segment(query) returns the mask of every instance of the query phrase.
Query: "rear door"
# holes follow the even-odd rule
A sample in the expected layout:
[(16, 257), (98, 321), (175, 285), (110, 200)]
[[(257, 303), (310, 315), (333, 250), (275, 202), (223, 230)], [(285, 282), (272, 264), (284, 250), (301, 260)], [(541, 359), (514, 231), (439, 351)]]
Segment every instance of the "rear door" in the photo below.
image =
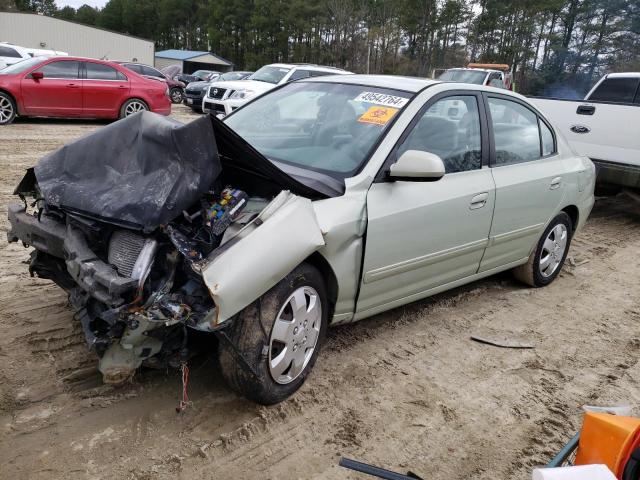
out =
[(566, 182), (564, 165), (557, 151), (557, 144), (553, 130), (538, 114), (525, 103), (513, 97), (496, 94), (485, 94), (491, 143), (491, 169), (496, 187), (496, 202), (488, 247), (482, 260), (480, 271), (485, 271), (517, 262), (527, 257), (562, 200)]
[(117, 116), (122, 105), (126, 99), (129, 92), (129, 81), (125, 75), (113, 67), (109, 65), (87, 61), (84, 65), (83, 94), (83, 114), (88, 117), (100, 117), (113, 118)]
[(607, 77), (596, 86), (585, 101), (572, 101), (541, 99), (532, 99), (532, 103), (544, 113), (562, 133), (577, 153), (598, 161), (612, 162), (640, 166), (640, 135), (635, 134), (640, 117), (640, 77), (635, 78)]
[(23, 99), (23, 107), (27, 115), (31, 115), (73, 117), (82, 115), (82, 83), (80, 71), (81, 65), (80, 61), (60, 59), (52, 61), (34, 70), (43, 73), (44, 78), (37, 80), (32, 77), (33, 71), (21, 80), (21, 87)]

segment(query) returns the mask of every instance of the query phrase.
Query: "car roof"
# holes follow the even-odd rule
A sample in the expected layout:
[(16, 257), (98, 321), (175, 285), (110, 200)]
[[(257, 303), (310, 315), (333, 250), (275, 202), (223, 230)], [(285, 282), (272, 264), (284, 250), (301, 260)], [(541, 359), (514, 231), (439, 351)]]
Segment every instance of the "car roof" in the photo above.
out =
[(394, 89), (413, 93), (417, 93), (429, 86), (440, 84), (448, 84), (452, 86), (452, 89), (468, 89), (474, 91), (480, 91), (496, 93), (503, 95), (510, 96), (528, 101), (526, 97), (518, 93), (502, 88), (451, 81), (443, 81), (426, 78), (403, 76), (354, 74), (352, 75), (337, 75), (317, 77), (303, 79), (296, 82), (313, 82), (336, 83)]
[(304, 63), (274, 63), (266, 65), (265, 66), (277, 67), (293, 69), (294, 68), (308, 68), (320, 71), (327, 71), (348, 72), (345, 70), (337, 67), (317, 65), (318, 64)]
[(354, 74), (352, 75), (341, 75), (316, 77), (300, 80), (303, 82), (315, 82), (338, 83), (350, 84), (375, 87), (386, 88), (401, 90), (412, 92), (417, 92), (428, 86), (441, 82), (431, 79), (403, 76)]
[(640, 78), (640, 72), (622, 72), (618, 73), (613, 73), (606, 75), (606, 78)]

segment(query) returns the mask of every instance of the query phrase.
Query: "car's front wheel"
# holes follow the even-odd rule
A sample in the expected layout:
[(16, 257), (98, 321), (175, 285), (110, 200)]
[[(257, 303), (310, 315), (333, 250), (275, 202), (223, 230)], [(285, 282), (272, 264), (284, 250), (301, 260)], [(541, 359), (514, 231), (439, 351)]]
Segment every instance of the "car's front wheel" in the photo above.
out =
[(0, 125), (10, 124), (15, 118), (17, 113), (16, 105), (12, 98), (7, 94), (3, 92), (0, 92)]
[(559, 275), (569, 250), (573, 229), (571, 218), (564, 212), (560, 212), (549, 224), (541, 236), (535, 249), (531, 255), (527, 263), (514, 269), (514, 274), (517, 279), (533, 287), (540, 287), (548, 285)]
[(183, 99), (183, 90), (177, 87), (173, 87), (170, 91), (170, 97), (171, 101), (173, 104), (177, 104), (182, 103)]
[(148, 105), (142, 100), (135, 98), (126, 101), (122, 106), (120, 112), (120, 117), (121, 119), (142, 111), (148, 111), (149, 109)]
[(265, 405), (275, 404), (284, 400), (301, 387), (315, 363), (328, 324), (328, 305), (326, 291), (322, 276), (312, 265), (302, 264), (256, 301), (241, 312), (225, 332), (229, 339), (220, 342), (219, 356), (223, 375), (232, 388), (252, 400)]

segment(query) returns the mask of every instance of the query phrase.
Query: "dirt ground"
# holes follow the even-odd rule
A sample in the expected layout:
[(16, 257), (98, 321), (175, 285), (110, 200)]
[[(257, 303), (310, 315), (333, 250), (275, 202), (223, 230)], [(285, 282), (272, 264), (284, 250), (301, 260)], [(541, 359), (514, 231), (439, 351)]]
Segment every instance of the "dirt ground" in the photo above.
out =
[[(400, 471), (410, 470), (427, 479), (527, 479), (533, 466), (544, 465), (579, 428), (582, 405), (639, 404), (640, 353), (640, 214), (631, 201), (621, 197), (599, 200), (585, 229), (574, 238), (569, 263), (554, 284), (544, 289), (525, 288), (505, 273), (361, 322), (332, 329), (310, 379), (292, 399), (270, 409), (250, 403), (231, 392), (223, 382), (212, 353), (194, 361), (189, 391), (193, 404), (183, 415), (175, 412), (181, 389), (178, 372), (141, 371), (130, 385), (118, 388), (102, 385), (95, 357), (87, 348), (62, 291), (48, 281), (28, 277), (26, 248), (0, 240), (0, 479), (79, 478), (344, 479), (366, 478), (337, 467), (341, 455)], [(105, 122), (22, 120), (0, 129), (0, 231), (7, 232), (6, 205), (16, 199), (10, 194), (26, 168), (56, 147), (103, 126)], [(536, 346), (531, 350), (500, 349), (470, 341), (471, 334), (526, 340)], [(173, 109), (181, 121), (195, 117), (182, 106)]]

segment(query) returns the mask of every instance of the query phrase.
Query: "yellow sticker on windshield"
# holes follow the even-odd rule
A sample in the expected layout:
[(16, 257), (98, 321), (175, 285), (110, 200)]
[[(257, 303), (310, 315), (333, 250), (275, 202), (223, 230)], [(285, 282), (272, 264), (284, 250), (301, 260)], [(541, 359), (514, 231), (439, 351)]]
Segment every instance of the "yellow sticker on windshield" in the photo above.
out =
[(397, 108), (388, 107), (384, 106), (372, 106), (361, 116), (358, 119), (359, 122), (372, 124), (379, 125), (384, 125), (398, 112)]

